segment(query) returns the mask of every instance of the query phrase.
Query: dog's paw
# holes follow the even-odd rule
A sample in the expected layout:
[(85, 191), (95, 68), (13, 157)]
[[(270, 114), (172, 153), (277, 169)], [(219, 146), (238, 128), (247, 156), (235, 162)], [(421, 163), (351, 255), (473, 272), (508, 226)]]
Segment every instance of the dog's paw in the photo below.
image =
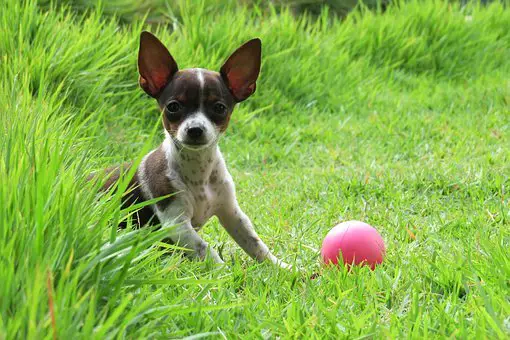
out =
[(217, 252), (213, 249), (209, 247), (208, 247), (206, 256), (211, 259), (214, 263), (224, 265), (225, 263), (221, 258)]

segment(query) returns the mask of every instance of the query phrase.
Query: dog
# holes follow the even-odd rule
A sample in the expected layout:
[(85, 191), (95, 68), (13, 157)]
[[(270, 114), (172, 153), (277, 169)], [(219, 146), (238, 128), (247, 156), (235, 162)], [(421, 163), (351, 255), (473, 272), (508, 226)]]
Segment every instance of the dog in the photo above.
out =
[[(218, 263), (224, 263), (218, 254), (197, 232), (213, 216), (217, 216), (221, 224), (240, 247), (251, 257), (260, 262), (269, 261), (283, 268), (290, 269), (290, 265), (276, 258), (257, 234), (249, 218), (241, 209), (236, 198), (235, 186), (218, 146), (218, 140), (227, 128), (235, 105), (245, 100), (255, 92), (261, 64), (261, 42), (258, 38), (250, 40), (237, 49), (227, 60), (218, 72), (197, 68), (179, 70), (176, 62), (165, 46), (151, 33), (145, 31), (141, 33), (138, 57), (139, 85), (151, 97), (156, 99), (162, 114), (165, 138), (161, 145), (143, 157), (129, 185), (129, 194), (122, 204), (126, 206), (160, 197), (165, 197), (154, 204), (144, 207), (137, 212), (134, 223), (138, 225), (157, 224), (169, 227), (169, 237), (172, 243), (186, 248), (190, 257), (203, 260), (207, 257)], [(112, 187), (123, 172), (131, 168), (131, 163), (107, 169), (108, 178), (101, 189), (106, 190)]]

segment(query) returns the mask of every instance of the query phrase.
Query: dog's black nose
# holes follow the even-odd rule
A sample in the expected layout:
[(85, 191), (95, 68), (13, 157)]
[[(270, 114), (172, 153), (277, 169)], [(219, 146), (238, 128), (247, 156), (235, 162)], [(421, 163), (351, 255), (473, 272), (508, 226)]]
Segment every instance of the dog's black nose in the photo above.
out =
[(201, 137), (203, 133), (203, 129), (200, 127), (192, 127), (187, 130), (187, 133), (190, 138), (197, 139)]

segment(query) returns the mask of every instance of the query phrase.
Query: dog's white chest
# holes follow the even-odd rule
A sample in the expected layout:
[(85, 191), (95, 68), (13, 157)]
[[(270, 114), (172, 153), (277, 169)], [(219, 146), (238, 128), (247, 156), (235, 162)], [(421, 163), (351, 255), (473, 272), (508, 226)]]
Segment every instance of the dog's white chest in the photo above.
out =
[(190, 202), (192, 205), (192, 211), (191, 222), (194, 228), (198, 230), (207, 222), (209, 218), (213, 216), (214, 212), (214, 203), (217, 199), (216, 195), (209, 184), (188, 187), (189, 189)]
[(208, 149), (193, 152), (184, 150), (179, 150), (168, 140), (163, 145), (168, 165), (166, 173), (172, 187), (176, 191), (175, 200), (166, 210), (167, 219), (178, 219), (190, 221), (194, 229), (199, 229), (228, 202), (235, 196), (232, 192), (234, 188), (232, 178), (226, 168), (225, 163), (218, 148)]
[(220, 209), (226, 204), (228, 204), (230, 195), (226, 192), (234, 185), (227, 185), (231, 183), (231, 178), (224, 169), (215, 169), (207, 180), (196, 181), (192, 184), (187, 183), (187, 200), (191, 207), (190, 211), (191, 215), (191, 222), (194, 228), (198, 230)]

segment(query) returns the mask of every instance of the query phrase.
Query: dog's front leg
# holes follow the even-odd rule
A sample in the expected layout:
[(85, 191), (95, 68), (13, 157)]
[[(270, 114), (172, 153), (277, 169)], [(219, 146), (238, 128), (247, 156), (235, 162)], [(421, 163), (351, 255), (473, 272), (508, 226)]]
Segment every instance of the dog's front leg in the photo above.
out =
[(193, 258), (198, 258), (202, 260), (209, 256), (215, 263), (225, 263), (223, 261), (215, 250), (209, 246), (207, 242), (203, 240), (193, 227), (189, 220), (185, 220), (180, 222), (172, 222), (162, 224), (168, 226), (170, 233), (169, 238), (177, 245), (189, 249), (189, 255)]
[(241, 248), (251, 257), (260, 262), (267, 260), (285, 269), (291, 269), (292, 266), (276, 258), (270, 251), (265, 243), (260, 238), (254, 229), (250, 220), (238, 205), (235, 200), (231, 205), (227, 205), (217, 214), (221, 224)]

